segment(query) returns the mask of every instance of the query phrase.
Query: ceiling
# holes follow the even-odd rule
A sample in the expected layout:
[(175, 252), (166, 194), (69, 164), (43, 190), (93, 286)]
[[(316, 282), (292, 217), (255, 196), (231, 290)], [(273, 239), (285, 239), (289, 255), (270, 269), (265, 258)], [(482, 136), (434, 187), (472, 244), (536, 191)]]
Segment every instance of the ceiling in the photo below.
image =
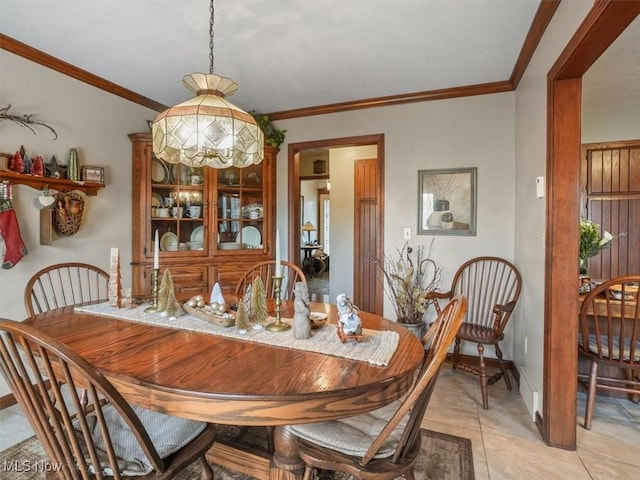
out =
[[(315, 0), (215, 0), (214, 70), (217, 74), (232, 78), (241, 88), (230, 100), (247, 111), (278, 112), (344, 102), (509, 80), (540, 2), (536, 0)], [(205, 0), (96, 0), (89, 2), (85, 0), (0, 0), (0, 32), (19, 41), (164, 105), (173, 105), (192, 97), (180, 81), (185, 74), (209, 71), (209, 2)], [(606, 84), (612, 67), (608, 63), (600, 70), (593, 67), (588, 80), (595, 90), (589, 102), (596, 102), (608, 88)], [(640, 28), (629, 39), (639, 44)], [(624, 76), (640, 79), (637, 69)], [(628, 57), (633, 52), (627, 47), (620, 50)]]

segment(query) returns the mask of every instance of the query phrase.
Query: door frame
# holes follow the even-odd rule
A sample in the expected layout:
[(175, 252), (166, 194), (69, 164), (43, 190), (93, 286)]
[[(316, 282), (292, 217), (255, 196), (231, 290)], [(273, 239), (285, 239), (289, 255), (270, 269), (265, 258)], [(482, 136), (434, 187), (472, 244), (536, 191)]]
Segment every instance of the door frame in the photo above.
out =
[(640, 13), (640, 1), (597, 0), (584, 20), (548, 73), (547, 81), (547, 172), (545, 254), (544, 356), (543, 379), (543, 399), (542, 416), (536, 412), (536, 423), (546, 444), (554, 447), (575, 450), (577, 430), (576, 413), (577, 373), (578, 295), (566, 295), (566, 285), (575, 285), (578, 274), (578, 245), (577, 226), (579, 218), (579, 196), (581, 152), (581, 110), (582, 76)]
[[(332, 148), (353, 147), (371, 145), (377, 145), (377, 173), (379, 177), (377, 194), (380, 201), (381, 215), (376, 227), (376, 233), (381, 240), (376, 254), (377, 258), (382, 258), (384, 254), (384, 134), (366, 135), (292, 143), (288, 144), (288, 184), (290, 189), (288, 207), (288, 229), (289, 247), (288, 258), (293, 259), (298, 258), (300, 250), (300, 237), (297, 222), (300, 217), (300, 206), (299, 202), (300, 192), (300, 170), (299, 153), (305, 150), (321, 148)], [(383, 298), (383, 283), (379, 277), (370, 280), (376, 282), (376, 298)]]

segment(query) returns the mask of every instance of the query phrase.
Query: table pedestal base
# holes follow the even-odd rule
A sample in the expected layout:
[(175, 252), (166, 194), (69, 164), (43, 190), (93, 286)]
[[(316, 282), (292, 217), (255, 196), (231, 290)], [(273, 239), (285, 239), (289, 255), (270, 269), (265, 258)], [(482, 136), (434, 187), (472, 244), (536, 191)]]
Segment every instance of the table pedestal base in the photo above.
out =
[(216, 441), (206, 456), (208, 461), (221, 466), (256, 478), (260, 480), (301, 480), (304, 472), (304, 464), (297, 453), (296, 438), (287, 426), (274, 427), (274, 441), (275, 453), (272, 455), (266, 452), (250, 451), (236, 445), (229, 445)]

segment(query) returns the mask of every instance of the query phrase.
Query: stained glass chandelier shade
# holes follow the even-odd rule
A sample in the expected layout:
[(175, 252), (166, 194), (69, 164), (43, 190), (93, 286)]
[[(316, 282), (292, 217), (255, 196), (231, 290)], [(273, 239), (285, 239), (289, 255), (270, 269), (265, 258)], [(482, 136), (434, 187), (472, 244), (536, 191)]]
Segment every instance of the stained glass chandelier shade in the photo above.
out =
[(209, 166), (214, 168), (241, 167), (262, 163), (264, 152), (264, 135), (253, 116), (234, 105), (224, 98), (238, 90), (238, 85), (231, 79), (213, 74), (213, 0), (210, 3), (210, 70), (208, 74), (194, 73), (183, 77), (183, 83), (187, 89), (194, 93), (195, 97), (168, 109), (157, 116), (152, 125), (152, 142), (154, 154), (159, 158), (169, 163), (175, 164), (179, 163), (193, 167)]

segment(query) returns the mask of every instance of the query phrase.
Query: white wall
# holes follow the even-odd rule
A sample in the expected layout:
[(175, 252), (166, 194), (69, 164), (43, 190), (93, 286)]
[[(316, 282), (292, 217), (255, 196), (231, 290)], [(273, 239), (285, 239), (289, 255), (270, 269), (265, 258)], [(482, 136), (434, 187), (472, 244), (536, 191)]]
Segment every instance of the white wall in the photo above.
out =
[[(415, 236), (417, 227), (418, 187), (417, 172), (422, 169), (478, 167), (477, 218), (477, 236), (436, 236), (433, 255), (443, 268), (443, 288), (448, 285), (455, 270), (466, 259), (480, 255), (497, 255), (514, 259), (514, 211), (515, 140), (514, 93), (498, 94), (363, 110), (279, 121), (276, 126), (287, 130), (286, 142), (290, 143), (382, 133), (385, 137), (385, 252), (390, 253), (403, 246), (403, 227), (411, 227), (414, 234), (412, 245), (429, 244), (433, 236)], [(336, 261), (333, 218), (338, 208), (343, 209), (343, 202), (337, 202), (334, 193), (338, 179), (332, 158), (331, 166), (332, 228), (331, 287), (333, 296), (334, 278), (346, 278), (351, 275), (352, 255)], [(287, 147), (283, 144), (278, 157), (277, 188), (277, 220), (280, 231), (286, 231), (288, 192)], [(504, 350), (506, 358), (513, 358), (511, 326), (507, 329)], [(395, 318), (391, 304), (385, 299), (384, 314), (389, 318)], [(514, 323), (518, 321), (519, 311), (516, 311)]]
[[(536, 199), (535, 180), (537, 176), (546, 176), (547, 73), (591, 7), (591, 2), (570, 0), (561, 2), (516, 91), (516, 137), (515, 174), (516, 197), (515, 244), (515, 259), (523, 277), (523, 290), (518, 309), (519, 315), (515, 323), (513, 359), (521, 375), (521, 394), (532, 414), (541, 409), (543, 386), (544, 314), (544, 298), (545, 254), (544, 243), (546, 199)], [(527, 336), (527, 354), (524, 353), (523, 336)], [(537, 392), (538, 403), (534, 405), (534, 396)]]
[[(600, 109), (591, 109), (583, 111), (582, 122), (582, 143), (593, 143), (611, 141), (636, 140), (640, 139), (640, 105), (635, 104), (616, 108)], [(583, 81), (583, 89), (588, 88), (589, 84)]]
[[(131, 143), (126, 134), (147, 130), (146, 120), (155, 118), (156, 112), (80, 82), (0, 49), (0, 106), (12, 105), (10, 114), (33, 114), (35, 119), (48, 124), (56, 130), (58, 137), (55, 141), (48, 129), (35, 126), (36, 134), (9, 121), (0, 122), (0, 151), (13, 153), (22, 145), (31, 156), (42, 155), (46, 163), (54, 154), (60, 164), (66, 164), (69, 149), (75, 147), (79, 153), (79, 164), (105, 167), (106, 185), (96, 196), (86, 197), (83, 223), (76, 235), (68, 237), (55, 237), (51, 246), (40, 246), (39, 241), (39, 213), (36, 198), (40, 192), (23, 185), (14, 187), (14, 205), (23, 238), (30, 252), (10, 270), (0, 270), (0, 317), (21, 320), (27, 315), (23, 305), (23, 290), (30, 276), (41, 268), (53, 263), (69, 261), (83, 261), (108, 269), (110, 247), (120, 248), (123, 282), (123, 286), (131, 285), (130, 267), (131, 257)], [(4, 243), (0, 240), (0, 251), (4, 251)]]

